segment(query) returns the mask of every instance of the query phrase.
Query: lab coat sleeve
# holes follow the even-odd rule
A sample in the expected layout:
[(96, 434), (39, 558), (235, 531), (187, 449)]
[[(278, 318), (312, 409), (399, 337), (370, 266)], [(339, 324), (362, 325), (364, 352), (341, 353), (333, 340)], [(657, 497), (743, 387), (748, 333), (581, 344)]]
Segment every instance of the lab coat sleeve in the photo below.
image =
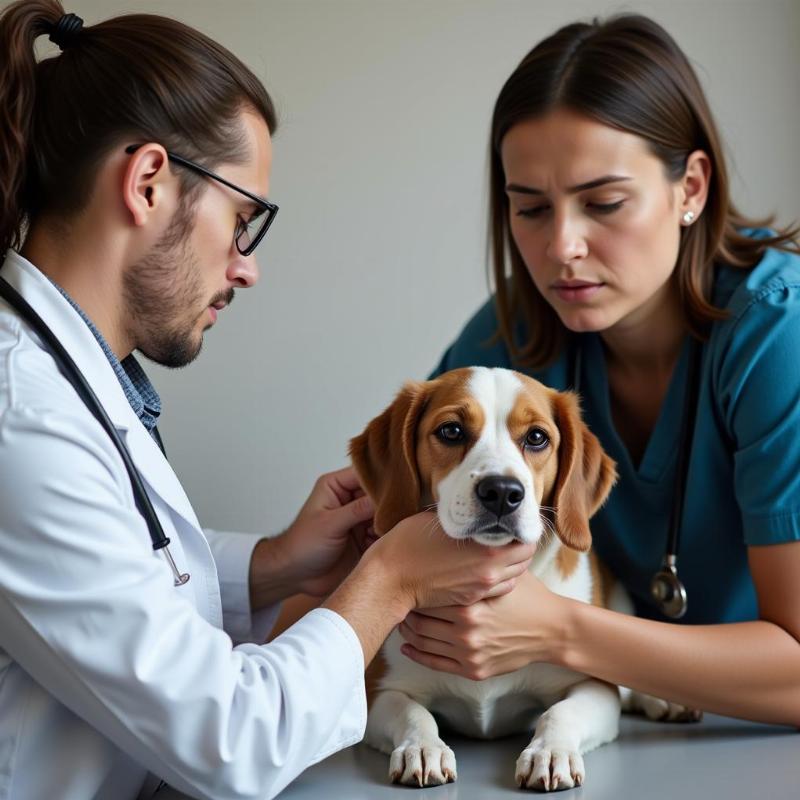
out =
[(227, 634), (205, 621), (180, 589), (176, 589), (164, 560), (153, 552), (145, 523), (136, 510), (121, 460), (99, 425), (84, 415), (13, 407), (0, 410), (0, 629), (6, 651), (49, 693), (151, 771), (181, 791), (198, 798), (272, 798), (307, 766), (362, 737), (366, 721), (363, 656), (357, 637), (343, 618), (323, 608), (312, 612), (271, 644), (233, 646)]
[(250, 564), (254, 548), (264, 537), (254, 534), (218, 531), (206, 528), (204, 532), (215, 561), (220, 583), (223, 613), (223, 625), (225, 630), (236, 643), (250, 642), (261, 643), (265, 641), (276, 620), (280, 610), (279, 602), (253, 613), (250, 603), (249, 578)]

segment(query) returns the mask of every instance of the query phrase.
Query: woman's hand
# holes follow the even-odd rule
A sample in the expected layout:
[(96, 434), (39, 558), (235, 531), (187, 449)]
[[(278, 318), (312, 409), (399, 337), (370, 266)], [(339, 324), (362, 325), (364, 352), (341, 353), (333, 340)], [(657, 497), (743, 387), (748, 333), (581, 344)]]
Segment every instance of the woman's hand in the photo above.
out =
[(401, 651), (414, 661), (437, 670), (461, 675), (475, 681), (513, 671), (532, 662), (552, 661), (564, 623), (567, 599), (552, 592), (529, 571), (517, 580), (515, 588), (507, 594), (483, 600), (468, 606), (452, 606), (412, 612), (401, 625), (399, 631), (406, 641)]

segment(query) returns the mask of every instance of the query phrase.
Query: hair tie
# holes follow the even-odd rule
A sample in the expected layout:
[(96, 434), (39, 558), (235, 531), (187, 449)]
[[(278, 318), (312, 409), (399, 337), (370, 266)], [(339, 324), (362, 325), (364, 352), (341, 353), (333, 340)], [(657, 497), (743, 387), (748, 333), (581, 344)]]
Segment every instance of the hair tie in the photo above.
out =
[(54, 26), (49, 36), (50, 41), (54, 42), (63, 51), (73, 43), (77, 35), (83, 26), (83, 20), (75, 14), (69, 13), (62, 16)]

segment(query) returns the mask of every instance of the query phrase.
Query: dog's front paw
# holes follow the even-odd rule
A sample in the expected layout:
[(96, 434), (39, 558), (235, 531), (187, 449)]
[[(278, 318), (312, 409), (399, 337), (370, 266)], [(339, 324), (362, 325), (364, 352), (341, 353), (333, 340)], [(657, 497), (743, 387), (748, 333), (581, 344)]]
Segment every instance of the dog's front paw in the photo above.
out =
[(703, 711), (694, 709), (639, 692), (632, 691), (627, 701), (623, 698), (623, 710), (640, 711), (650, 720), (672, 722), (697, 722), (701, 720)]
[(389, 777), (392, 782), (417, 787), (433, 786), (455, 781), (457, 776), (454, 752), (440, 738), (426, 741), (408, 741), (395, 748), (390, 757)]
[(572, 788), (584, 784), (585, 770), (582, 756), (577, 750), (567, 747), (549, 746), (546, 741), (534, 739), (531, 743), (520, 755), (517, 761), (515, 778), (518, 787), (542, 791), (553, 791)]

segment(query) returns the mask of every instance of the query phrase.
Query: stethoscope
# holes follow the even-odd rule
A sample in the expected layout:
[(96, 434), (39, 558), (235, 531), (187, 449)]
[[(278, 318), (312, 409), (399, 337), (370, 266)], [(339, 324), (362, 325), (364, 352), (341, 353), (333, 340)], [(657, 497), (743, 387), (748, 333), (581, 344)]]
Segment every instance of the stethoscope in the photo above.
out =
[[(692, 443), (696, 418), (699, 393), (702, 346), (694, 337), (690, 343), (687, 390), (684, 398), (683, 421), (683, 430), (679, 446), (677, 465), (677, 483), (674, 496), (665, 554), (660, 568), (651, 579), (650, 593), (662, 613), (669, 618), (678, 619), (684, 616), (688, 607), (687, 590), (678, 576), (677, 565), (680, 541), (680, 532)], [(572, 359), (572, 390), (580, 391), (581, 349), (574, 345)]]
[[(170, 540), (165, 534), (143, 485), (141, 477), (125, 445), (96, 395), (69, 354), (52, 331), (31, 306), (4, 278), (0, 276), (0, 295), (31, 327), (40, 336), (48, 350), (54, 358), (59, 369), (76, 391), (88, 409), (105, 430), (121, 456), (131, 482), (137, 508), (147, 524), (154, 551), (162, 550), (173, 574), (175, 586), (183, 586), (190, 578), (189, 573), (180, 573), (168, 547)], [(156, 440), (163, 453), (163, 445), (158, 435)]]

